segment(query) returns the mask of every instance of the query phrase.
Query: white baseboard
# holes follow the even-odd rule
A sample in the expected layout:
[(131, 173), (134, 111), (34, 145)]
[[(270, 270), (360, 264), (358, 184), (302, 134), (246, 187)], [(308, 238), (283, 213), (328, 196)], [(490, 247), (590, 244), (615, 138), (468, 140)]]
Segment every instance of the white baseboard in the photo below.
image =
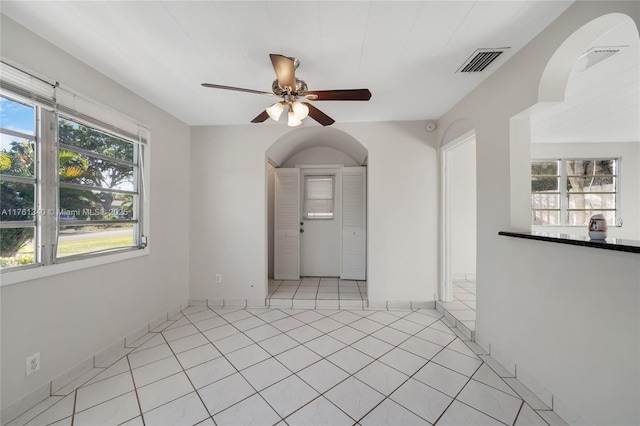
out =
[[(558, 422), (565, 422), (570, 425), (582, 425), (589, 424), (587, 421), (548, 389), (537, 381), (533, 375), (518, 365), (516, 361), (508, 359), (505, 354), (493, 345), (484, 340), (483, 336), (476, 333), (476, 343), (490, 355), (479, 355), (497, 374), (504, 378), (510, 380), (509, 384), (544, 420), (553, 424), (554, 418)], [(514, 379), (519, 383), (513, 383)]]

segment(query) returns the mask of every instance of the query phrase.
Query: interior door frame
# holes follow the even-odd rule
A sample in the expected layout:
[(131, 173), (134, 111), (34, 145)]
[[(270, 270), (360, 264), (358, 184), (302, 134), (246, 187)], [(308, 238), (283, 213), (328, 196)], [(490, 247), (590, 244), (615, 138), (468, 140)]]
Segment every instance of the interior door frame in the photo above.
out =
[(453, 286), (452, 280), (451, 263), (452, 254), (451, 251), (451, 222), (450, 217), (451, 211), (450, 180), (447, 164), (453, 149), (459, 146), (472, 141), (476, 138), (475, 130), (472, 130), (453, 140), (440, 147), (440, 181), (441, 185), (440, 196), (441, 216), (440, 225), (440, 272), (439, 295), (440, 301), (447, 302), (452, 300)]
[[(339, 256), (338, 270), (339, 268), (337, 278), (341, 277), (343, 264), (342, 263), (342, 173), (344, 166), (335, 164), (331, 165), (300, 165), (296, 164), (294, 167), (300, 169), (300, 195), (299, 200), (300, 204), (299, 208), (300, 214), (300, 221), (304, 221), (303, 217), (304, 185), (305, 170), (328, 170), (335, 171), (336, 178), (334, 182), (334, 211), (338, 211), (335, 203), (335, 197), (339, 196), (340, 199), (338, 219), (336, 225), (338, 229), (339, 239), (338, 258)], [(299, 245), (299, 271), (301, 277), (305, 276), (302, 272), (302, 238)]]

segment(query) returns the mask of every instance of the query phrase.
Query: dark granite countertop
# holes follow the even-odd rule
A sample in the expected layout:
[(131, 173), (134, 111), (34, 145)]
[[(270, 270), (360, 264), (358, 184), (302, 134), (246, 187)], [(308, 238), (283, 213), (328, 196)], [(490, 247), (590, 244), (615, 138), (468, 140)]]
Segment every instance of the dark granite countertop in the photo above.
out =
[(587, 237), (568, 234), (540, 232), (539, 231), (525, 232), (520, 232), (500, 231), (498, 235), (527, 239), (580, 246), (634, 253), (640, 253), (640, 241), (634, 240), (614, 238), (608, 238), (605, 240), (594, 240)]

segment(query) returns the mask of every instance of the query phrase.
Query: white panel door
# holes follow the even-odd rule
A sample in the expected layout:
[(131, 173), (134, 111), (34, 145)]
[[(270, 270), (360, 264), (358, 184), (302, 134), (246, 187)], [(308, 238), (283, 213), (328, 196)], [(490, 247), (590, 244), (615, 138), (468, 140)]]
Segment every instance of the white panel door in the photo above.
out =
[(300, 218), (300, 179), (299, 168), (277, 168), (275, 172), (274, 213), (274, 278), (280, 280), (296, 280), (300, 278), (299, 258), (300, 246), (300, 228), (299, 224)]
[[(301, 168), (301, 204), (302, 208), (301, 225), (302, 232), (300, 236), (301, 241), (300, 268), (301, 276), (326, 277), (340, 277), (341, 203), (341, 168), (310, 168)], [(326, 200), (309, 200), (309, 192), (314, 192), (308, 185), (314, 182), (323, 188), (328, 182), (328, 194), (323, 194), (332, 199), (328, 204)], [(304, 203), (311, 203), (306, 207)], [(321, 192), (325, 192), (324, 188)]]
[(342, 175), (342, 202), (343, 206), (342, 225), (342, 266), (341, 279), (366, 280), (366, 167), (344, 167)]

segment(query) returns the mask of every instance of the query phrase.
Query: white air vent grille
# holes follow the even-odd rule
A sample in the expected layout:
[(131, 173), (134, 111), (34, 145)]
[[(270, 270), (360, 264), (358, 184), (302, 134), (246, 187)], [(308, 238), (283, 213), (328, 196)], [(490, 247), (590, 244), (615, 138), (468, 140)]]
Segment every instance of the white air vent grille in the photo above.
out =
[(613, 47), (595, 47), (590, 49), (586, 52), (577, 60), (574, 68), (574, 72), (579, 73), (583, 72), (587, 70), (609, 58), (619, 52), (624, 46), (615, 46)]
[(467, 73), (482, 72), (503, 53), (508, 49), (508, 46), (503, 48), (493, 48), (489, 49), (485, 48), (476, 50), (456, 72), (459, 73)]

